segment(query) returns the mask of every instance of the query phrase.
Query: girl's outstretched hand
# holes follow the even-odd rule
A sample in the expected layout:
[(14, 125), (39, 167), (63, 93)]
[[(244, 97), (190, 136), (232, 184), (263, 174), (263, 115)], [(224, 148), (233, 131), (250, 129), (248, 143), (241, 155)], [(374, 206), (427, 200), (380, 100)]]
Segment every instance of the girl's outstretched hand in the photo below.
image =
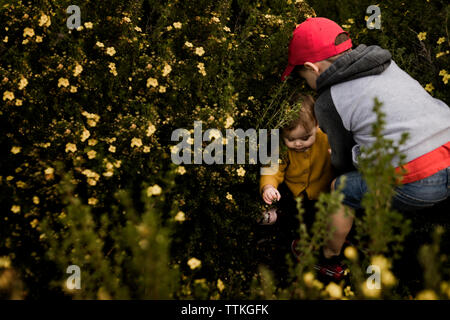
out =
[(274, 200), (279, 201), (281, 197), (281, 196), (278, 190), (274, 187), (270, 185), (268, 185), (264, 187), (264, 190), (262, 196), (264, 201), (268, 204), (272, 204), (272, 203)]

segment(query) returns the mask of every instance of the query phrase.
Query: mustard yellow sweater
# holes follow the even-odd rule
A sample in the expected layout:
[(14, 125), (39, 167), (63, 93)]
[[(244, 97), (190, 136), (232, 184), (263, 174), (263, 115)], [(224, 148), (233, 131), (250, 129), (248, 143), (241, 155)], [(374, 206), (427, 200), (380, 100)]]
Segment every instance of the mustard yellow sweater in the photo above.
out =
[(261, 175), (260, 182), (260, 195), (265, 185), (271, 184), (276, 188), (284, 181), (295, 197), (296, 197), (305, 190), (309, 199), (316, 200), (321, 192), (329, 192), (331, 183), (334, 177), (331, 165), (331, 158), (328, 151), (329, 147), (328, 139), (325, 133), (318, 129), (315, 142), (306, 152), (297, 152), (288, 148), (288, 159), (279, 165), (278, 173), (271, 175)]

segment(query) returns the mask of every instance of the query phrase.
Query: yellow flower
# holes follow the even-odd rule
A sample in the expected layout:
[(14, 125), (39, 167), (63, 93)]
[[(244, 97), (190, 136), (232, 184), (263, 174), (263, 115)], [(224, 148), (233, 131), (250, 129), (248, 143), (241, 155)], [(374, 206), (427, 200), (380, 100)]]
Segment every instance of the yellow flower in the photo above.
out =
[(97, 199), (93, 197), (92, 197), (88, 199), (88, 204), (91, 205), (96, 205), (98, 203), (98, 199)]
[(445, 40), (445, 37), (440, 37), (437, 42), (438, 45), (442, 44)]
[(193, 270), (200, 267), (201, 265), (201, 261), (195, 258), (191, 258), (187, 263), (192, 270)]
[(181, 29), (182, 25), (182, 23), (178, 22), (174, 22), (173, 25), (174, 28), (177, 29)]
[(147, 188), (147, 196), (150, 197), (154, 195), (156, 196), (161, 194), (162, 190), (160, 186), (156, 184)]
[(150, 123), (147, 129), (146, 135), (149, 137), (156, 131), (156, 127), (151, 123)]
[(142, 32), (142, 29), (139, 27), (137, 26), (133, 29), (138, 32)]
[(87, 22), (85, 24), (84, 22), (84, 26), (87, 28), (85, 29), (92, 29), (93, 27), (93, 23), (91, 22)]
[(143, 151), (145, 153), (149, 153), (150, 151), (150, 147), (148, 146), (144, 146)]
[(114, 56), (116, 52), (114, 47), (109, 47), (106, 49), (106, 53), (111, 56)]
[(68, 152), (75, 152), (77, 149), (76, 145), (72, 143), (67, 143), (66, 146), (65, 150), (66, 154)]
[(165, 77), (172, 71), (172, 69), (170, 65), (166, 63), (163, 69), (162, 75)]
[(354, 296), (354, 292), (352, 291), (350, 286), (346, 286), (348, 287), (344, 288), (344, 295), (348, 297), (349, 296)]
[(184, 175), (186, 172), (186, 170), (184, 166), (179, 166), (176, 171), (178, 173), (181, 175)]
[(2, 256), (4, 257), (0, 257), (0, 268), (10, 268), (11, 264), (11, 260), (10, 259), (8, 256)]
[(96, 156), (97, 152), (94, 150), (91, 150), (88, 152), (87, 153), (89, 159), (94, 159)]
[(433, 290), (427, 289), (428, 290), (423, 290), (417, 294), (416, 298), (414, 299), (419, 300), (437, 300), (438, 298), (436, 294)]
[(422, 41), (426, 39), (426, 37), (427, 33), (425, 32), (420, 32), (417, 37), (418, 37), (419, 40)]
[(217, 287), (221, 293), (225, 288), (225, 285), (223, 283), (221, 279), (218, 279), (217, 283)]
[(116, 151), (116, 147), (112, 145), (110, 145), (108, 150), (112, 153), (115, 153)]
[(11, 207), (11, 211), (16, 214), (20, 212), (21, 208), (19, 205), (14, 205)]
[(152, 78), (148, 78), (147, 81), (147, 82), (146, 86), (148, 87), (152, 86), (153, 87), (157, 87), (158, 85), (158, 81), (156, 79)]
[(72, 93), (76, 93), (77, 91), (77, 87), (72, 85), (70, 88), (70, 92)]
[(30, 28), (26, 27), (28, 28), (25, 28), (23, 33), (23, 37), (30, 36), (28, 37), (33, 37), (35, 35), (34, 30), (35, 29)]
[(14, 100), (15, 97), (13, 92), (7, 91), (5, 91), (3, 95), (3, 101), (10, 100), (10, 101)]
[(311, 287), (313, 286), (313, 282), (315, 278), (314, 274), (311, 272), (306, 272), (303, 276), (303, 280), (306, 286)]
[(333, 282), (331, 282), (326, 286), (325, 290), (331, 298), (337, 299), (341, 299), (342, 297), (342, 287)]
[(77, 63), (74, 69), (73, 74), (76, 78), (83, 70), (83, 67), (79, 64)]
[(39, 25), (40, 27), (44, 26), (49, 27), (51, 24), (51, 20), (49, 16), (44, 14), (42, 14), (39, 21)]
[(22, 106), (23, 101), (21, 99), (17, 99), (15, 105), (18, 106)]
[(41, 43), (43, 40), (42, 36), (36, 36), (36, 43)]
[(436, 58), (438, 58), (446, 54), (445, 52), (440, 52), (436, 54)]
[(202, 56), (205, 52), (203, 48), (204, 47), (197, 47), (195, 50), (195, 54), (199, 55), (197, 56)]
[(373, 288), (371, 289), (368, 287), (366, 282), (363, 282), (361, 285), (361, 289), (365, 297), (370, 298), (379, 298), (381, 294), (381, 289)]
[(164, 86), (160, 86), (159, 89), (160, 94), (161, 93), (165, 93), (166, 91), (166, 87)]
[(241, 166), (237, 171), (238, 176), (245, 176), (246, 171)]
[(198, 66), (199, 72), (199, 73), (203, 75), (204, 76), (206, 76), (206, 72), (205, 70), (204, 63), (198, 63), (197, 68)]
[(25, 88), (28, 84), (28, 80), (26, 78), (22, 77), (19, 83), (19, 87), (18, 85), (19, 90), (21, 90)]
[(7, 43), (9, 38), (7, 37), (9, 36), (5, 36), (5, 39), (4, 37), (3, 42)]
[(433, 87), (432, 83), (430, 83), (425, 86), (425, 90), (431, 93), (434, 89), (434, 85)]
[(229, 27), (225, 26), (224, 28), (223, 26), (223, 30), (227, 32), (230, 32), (231, 31)]
[(50, 175), (54, 173), (54, 168), (50, 167), (46, 168), (44, 172), (46, 175)]
[(184, 45), (187, 47), (192, 48), (193, 46), (193, 44), (187, 41), (186, 41)]
[(138, 147), (142, 146), (142, 140), (139, 138), (134, 137), (131, 142), (131, 147)]
[(34, 220), (30, 222), (30, 225), (33, 227), (31, 228), (36, 228), (36, 227), (39, 222), (37, 219), (34, 219)]
[(232, 117), (228, 116), (226, 119), (225, 128), (227, 129), (231, 127), (234, 122), (234, 119)]
[(354, 247), (350, 246), (346, 248), (344, 251), (344, 255), (350, 260), (355, 261), (358, 259), (358, 255), (357, 251)]
[(89, 138), (90, 137), (90, 133), (85, 127), (81, 135), (81, 141), (83, 142)]
[(184, 212), (180, 211), (179, 211), (174, 218), (175, 221), (181, 222), (185, 221), (185, 216)]
[(391, 266), (391, 264), (389, 260), (383, 256), (382, 255), (379, 255), (372, 257), (371, 262), (372, 265), (374, 265), (378, 266), (381, 270), (382, 272), (389, 269)]
[(69, 86), (69, 82), (68, 79), (64, 78), (60, 78), (58, 81), (58, 87), (64, 86), (62, 87), (67, 87)]
[(101, 48), (105, 47), (103, 46), (105, 45), (101, 42), (97, 41), (96, 43), (96, 47), (97, 46)]
[(444, 76), (448, 73), (447, 72), (444, 68), (443, 70), (440, 70), (439, 75), (440, 76)]
[(396, 284), (397, 281), (395, 277), (391, 271), (387, 270), (381, 272), (381, 280), (382, 284), (386, 286), (386, 287), (390, 287)]
[(128, 23), (132, 22), (130, 21), (132, 20), (128, 17), (123, 17), (122, 20)]
[(351, 24), (355, 23), (354, 22), (354, 19), (353, 18), (349, 18), (347, 21)]
[(115, 63), (111, 62), (110, 62), (108, 66), (110, 70), (111, 73), (115, 76), (117, 76), (117, 73)]
[(95, 139), (89, 139), (88, 141), (88, 145), (90, 146), (94, 146), (99, 142)]
[(17, 146), (13, 146), (11, 149), (11, 153), (15, 154), (20, 153), (21, 149), (21, 147)]
[(228, 192), (227, 191), (226, 198), (227, 199), (231, 201), (233, 199), (232, 195)]
[(38, 204), (40, 203), (39, 197), (35, 196), (33, 198), (33, 203), (37, 205)]

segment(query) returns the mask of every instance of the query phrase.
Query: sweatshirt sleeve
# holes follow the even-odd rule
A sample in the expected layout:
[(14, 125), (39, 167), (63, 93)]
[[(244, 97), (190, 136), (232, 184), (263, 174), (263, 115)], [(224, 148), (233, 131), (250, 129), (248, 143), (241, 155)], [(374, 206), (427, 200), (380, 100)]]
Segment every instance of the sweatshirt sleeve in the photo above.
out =
[(355, 144), (351, 131), (346, 130), (333, 102), (330, 89), (327, 89), (321, 93), (315, 104), (315, 114), (321, 129), (328, 137), (329, 144), (332, 151), (331, 154), (331, 162), (338, 174), (340, 174), (355, 170), (352, 159), (352, 149)]
[(282, 164), (279, 164), (278, 170), (275, 174), (271, 175), (261, 175), (260, 180), (260, 194), (262, 194), (263, 187), (269, 184), (274, 186), (276, 189), (284, 180), (285, 173), (287, 166), (287, 164), (283, 162)]

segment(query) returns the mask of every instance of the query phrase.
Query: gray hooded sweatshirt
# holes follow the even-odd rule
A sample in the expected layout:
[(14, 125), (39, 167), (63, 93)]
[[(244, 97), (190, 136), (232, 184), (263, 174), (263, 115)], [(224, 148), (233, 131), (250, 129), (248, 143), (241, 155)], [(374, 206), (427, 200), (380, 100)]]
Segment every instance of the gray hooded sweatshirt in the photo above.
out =
[[(413, 160), (433, 150), (450, 141), (450, 108), (442, 101), (434, 98), (427, 93), (418, 82), (397, 66), (388, 51), (377, 46), (368, 46), (361, 44), (355, 49), (340, 57), (318, 77), (316, 84), (319, 95), (315, 105), (315, 113), (321, 129), (327, 134), (332, 151), (331, 160), (334, 167), (341, 173), (354, 170), (352, 159), (352, 149), (355, 145), (362, 146), (371, 146), (376, 139), (372, 136), (372, 125), (376, 120), (376, 115), (373, 110), (375, 96), (383, 103), (382, 110), (386, 115), (384, 134), (386, 138), (398, 143), (404, 131), (408, 133), (409, 137), (404, 145), (400, 146), (400, 152), (406, 155), (406, 162)], [(393, 165), (398, 166), (398, 159), (395, 159)]]

